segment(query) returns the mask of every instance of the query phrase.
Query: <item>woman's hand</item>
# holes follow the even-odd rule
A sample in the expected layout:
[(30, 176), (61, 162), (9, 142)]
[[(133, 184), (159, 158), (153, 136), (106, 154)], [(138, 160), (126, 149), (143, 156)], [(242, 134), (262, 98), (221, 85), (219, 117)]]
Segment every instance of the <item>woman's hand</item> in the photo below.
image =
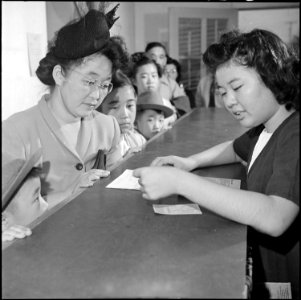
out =
[(171, 166), (187, 171), (189, 171), (195, 168), (196, 166), (196, 162), (190, 158), (185, 158), (177, 156), (165, 156), (163, 157), (157, 157), (151, 164), (151, 166), (162, 166), (167, 165)]
[(13, 239), (18, 238), (20, 239), (23, 238), (32, 234), (31, 229), (20, 225), (14, 225), (2, 231), (2, 242), (15, 240)]
[(173, 194), (177, 194), (178, 192), (177, 187), (178, 189), (179, 180), (181, 180), (181, 171), (177, 169), (169, 167), (145, 167), (141, 168), (133, 170), (133, 176), (138, 177), (140, 181), (138, 181), (141, 186), (142, 197), (148, 199), (152, 200), (156, 200), (160, 198), (166, 197)]
[(87, 172), (86, 172), (81, 175), (80, 181), (78, 186), (82, 188), (86, 187), (90, 187), (94, 185), (95, 182), (101, 178), (106, 177), (107, 177), (110, 175), (110, 171), (98, 169), (92, 169)]

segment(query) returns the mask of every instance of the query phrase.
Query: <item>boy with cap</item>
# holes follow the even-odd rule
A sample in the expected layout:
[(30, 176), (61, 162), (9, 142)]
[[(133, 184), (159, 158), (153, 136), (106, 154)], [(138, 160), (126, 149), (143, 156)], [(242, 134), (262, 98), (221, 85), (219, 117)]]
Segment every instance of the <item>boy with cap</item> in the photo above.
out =
[(162, 97), (159, 92), (153, 91), (148, 91), (138, 95), (137, 108), (137, 113), (136, 120), (137, 130), (148, 140), (154, 136), (162, 130), (164, 123), (164, 119), (169, 117), (173, 114), (173, 110), (163, 104)]

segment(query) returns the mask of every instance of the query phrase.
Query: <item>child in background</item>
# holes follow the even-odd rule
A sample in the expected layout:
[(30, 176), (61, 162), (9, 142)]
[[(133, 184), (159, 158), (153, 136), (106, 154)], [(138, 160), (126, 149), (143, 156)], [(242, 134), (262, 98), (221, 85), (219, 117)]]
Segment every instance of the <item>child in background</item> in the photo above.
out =
[[(162, 73), (160, 66), (154, 61), (146, 56), (142, 56), (142, 58), (137, 61), (134, 65), (132, 75), (134, 85), (136, 86), (138, 95), (144, 92), (151, 91), (158, 91), (159, 93), (160, 87), (160, 80)], [(171, 104), (169, 100), (161, 96), (164, 105), (172, 109), (174, 113), (169, 117), (164, 119), (164, 129), (171, 128), (173, 124), (177, 118), (177, 111), (175, 107)]]
[(138, 95), (137, 108), (137, 116), (136, 118), (137, 130), (148, 140), (157, 134), (164, 129), (164, 119), (170, 117), (174, 112), (172, 109), (164, 105), (163, 104), (162, 97), (158, 91), (148, 91)]
[[(12, 199), (2, 213), (2, 241), (10, 241), (16, 238), (23, 238), (31, 234), (31, 230), (27, 226), (44, 213), (48, 207), (48, 203), (41, 197), (41, 182), (37, 171), (34, 169), (26, 176), (21, 185), (14, 194)], [(15, 159), (2, 166), (2, 195), (7, 192), (8, 187), (20, 171), (26, 161), (23, 160)], [(11, 155), (5, 153), (1, 153), (5, 160)]]
[(130, 153), (135, 152), (141, 151), (142, 147), (146, 142), (146, 140), (143, 135), (142, 135), (134, 129), (134, 123), (136, 116), (136, 108), (137, 98), (135, 90), (129, 78), (125, 74), (118, 70), (112, 80), (113, 86), (114, 87), (111, 93), (107, 95), (101, 105), (97, 110), (105, 114), (114, 116), (117, 120), (119, 124), (121, 132), (120, 146), (123, 157)]
[(14, 224), (13, 221), (11, 221), (9, 216), (5, 215), (2, 212), (2, 242), (12, 241), (13, 240), (17, 238), (23, 238), (32, 234), (30, 228), (19, 225)]

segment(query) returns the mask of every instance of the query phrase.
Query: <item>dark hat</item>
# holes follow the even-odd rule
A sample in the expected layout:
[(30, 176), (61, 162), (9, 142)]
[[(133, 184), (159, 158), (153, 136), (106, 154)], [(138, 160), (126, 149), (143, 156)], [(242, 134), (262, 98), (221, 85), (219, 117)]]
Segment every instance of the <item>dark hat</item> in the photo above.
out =
[(57, 36), (52, 49), (54, 54), (57, 58), (70, 59), (76, 59), (85, 57), (97, 52), (98, 51), (103, 48), (110, 38), (110, 34), (109, 30), (118, 18), (114, 18), (117, 9), (119, 5), (118, 3), (111, 11), (106, 14), (100, 11), (92, 9), (83, 17), (77, 21), (67, 24), (58, 31)]
[(147, 91), (138, 95), (137, 104), (137, 111), (139, 111), (149, 109), (158, 110), (163, 112), (165, 118), (169, 117), (173, 114), (173, 110), (167, 106), (163, 104), (163, 99), (160, 93), (159, 92), (151, 91)]

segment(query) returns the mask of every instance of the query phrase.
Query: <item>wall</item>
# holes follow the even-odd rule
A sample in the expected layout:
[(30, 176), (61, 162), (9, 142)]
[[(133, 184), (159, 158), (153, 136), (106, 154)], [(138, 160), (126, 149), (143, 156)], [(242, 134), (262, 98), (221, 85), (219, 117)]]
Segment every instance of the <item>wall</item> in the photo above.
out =
[[(35, 70), (37, 66), (39, 58), (45, 54), (47, 42), (46, 35), (46, 21), (45, 2), (26, 2), (2, 1), (2, 74), (1, 78), (2, 82), (1, 100), (2, 98), (1, 113), (1, 117), (3, 121), (12, 114), (25, 109), (36, 104), (45, 88), (31, 71), (28, 57), (35, 58), (32, 62), (32, 69)], [(28, 38), (34, 38), (31, 44), (28, 43)]]
[[(36, 104), (42, 95), (48, 89), (37, 78), (35, 75), (30, 73), (28, 44), (27, 35), (31, 34), (32, 37), (37, 36), (38, 42), (35, 49), (35, 62), (33, 66), (34, 71), (38, 65), (38, 61), (45, 56), (47, 49), (47, 41), (53, 38), (55, 32), (76, 16), (73, 2), (40, 1), (36, 2), (24, 1), (2, 1), (2, 87), (1, 98), (2, 100), (1, 119), (4, 120), (14, 113), (24, 110)], [(134, 4), (131, 2), (121, 2), (117, 14), (121, 17), (114, 25), (111, 31), (111, 35), (120, 35), (124, 37), (130, 52), (134, 52), (134, 38), (135, 34), (134, 25)], [(111, 2), (109, 9), (113, 8), (118, 2)]]
[[(48, 38), (51, 39), (55, 35), (53, 34), (68, 22), (77, 16), (73, 2), (64, 2), (46, 1), (47, 13), (47, 30)], [(120, 2), (120, 5), (116, 13), (116, 15), (121, 17), (116, 21), (111, 30), (111, 35), (119, 35), (123, 36), (130, 52), (134, 52), (134, 39), (135, 35), (134, 16), (134, 2)], [(110, 2), (110, 7), (109, 5), (108, 10), (112, 9), (118, 2)]]
[[(143, 51), (147, 42), (154, 37), (154, 31), (157, 30), (157, 36), (159, 33), (158, 24), (155, 22), (147, 22), (151, 17), (154, 20), (159, 20), (160, 26), (165, 24), (166, 28), (160, 28), (161, 32), (168, 35), (168, 13), (171, 7), (200, 8), (236, 9), (240, 10), (245, 9), (260, 9), (278, 7), (299, 7), (299, 2), (266, 2), (262, 3), (256, 2), (134, 2), (135, 18), (135, 43), (134, 47), (135, 51)], [(266, 15), (263, 20), (267, 19)], [(258, 14), (256, 11), (254, 15)]]
[[(2, 1), (2, 98), (2, 121), (14, 113), (23, 110), (36, 104), (41, 96), (45, 91), (44, 87), (35, 76), (31, 76), (29, 65), (28, 34), (38, 37), (38, 42), (32, 51), (41, 59), (46, 53), (48, 39), (52, 38), (55, 32), (74, 17), (75, 12), (73, 2), (37, 1)], [(292, 34), (299, 30), (299, 16), (296, 16), (296, 9), (291, 10), (286, 7), (299, 7), (299, 2), (265, 2), (261, 3), (257, 2), (121, 2), (117, 14), (120, 18), (114, 25), (111, 31), (111, 35), (119, 35), (123, 36), (127, 45), (129, 52), (143, 51), (147, 41), (155, 39), (157, 35), (168, 36), (168, 13), (171, 7), (204, 8), (235, 8), (240, 10), (239, 26), (247, 30), (255, 24), (277, 30), (278, 34), (285, 39), (289, 28), (289, 23), (281, 23), (279, 15), (273, 15), (271, 8), (276, 7), (283, 7), (286, 13), (285, 18), (288, 22), (297, 20), (298, 23), (292, 23)], [(253, 8), (270, 8), (269, 11), (252, 10), (244, 10)], [(110, 9), (120, 2), (111, 2)]]
[(280, 36), (286, 43), (290, 43), (294, 36), (299, 36), (300, 20), (300, 15), (299, 9), (270, 9), (266, 10), (245, 10), (239, 12), (239, 28), (244, 31), (248, 31), (256, 27), (259, 28), (268, 30), (273, 32)]

